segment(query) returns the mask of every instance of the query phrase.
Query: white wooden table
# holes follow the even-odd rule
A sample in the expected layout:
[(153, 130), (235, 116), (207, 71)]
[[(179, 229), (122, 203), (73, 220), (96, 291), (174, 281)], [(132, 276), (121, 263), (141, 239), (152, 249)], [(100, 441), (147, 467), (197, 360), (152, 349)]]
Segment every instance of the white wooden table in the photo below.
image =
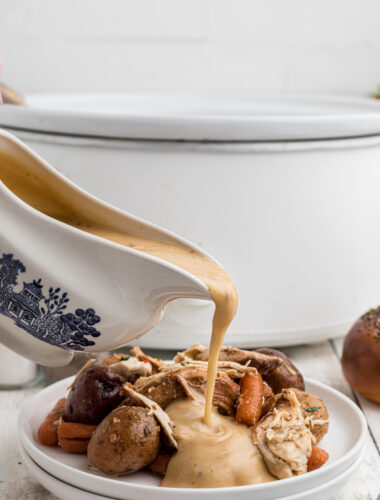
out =
[[(309, 376), (334, 387), (353, 399), (362, 409), (367, 419), (370, 431), (367, 454), (358, 472), (340, 492), (333, 496), (328, 500), (380, 500), (380, 406), (365, 399), (352, 392), (342, 376), (338, 355), (342, 343), (340, 339), (307, 346), (299, 346), (283, 349), (291, 358), (300, 369), (305, 376)], [(20, 410), (28, 399), (42, 388), (36, 387), (30, 389), (19, 391), (0, 392), (0, 500), (42, 500), (53, 500), (57, 498), (41, 486), (32, 478), (23, 464), (17, 448), (17, 418)], [(159, 358), (171, 357), (172, 353), (164, 353), (160, 351)]]

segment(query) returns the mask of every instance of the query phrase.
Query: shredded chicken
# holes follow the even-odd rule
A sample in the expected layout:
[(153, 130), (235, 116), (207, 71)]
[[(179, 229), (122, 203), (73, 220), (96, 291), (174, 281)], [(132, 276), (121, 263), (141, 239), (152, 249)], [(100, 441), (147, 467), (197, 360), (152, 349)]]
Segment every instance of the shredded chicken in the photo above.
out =
[(113, 373), (117, 374), (121, 378), (122, 382), (135, 382), (140, 376), (146, 377), (152, 375), (152, 365), (148, 362), (140, 361), (137, 357), (132, 356), (127, 359), (119, 361), (115, 363), (108, 365), (108, 369)]
[[(284, 362), (278, 357), (261, 353), (254, 351), (249, 351), (235, 348), (230, 346), (226, 347), (224, 346), (221, 350), (219, 356), (219, 362), (232, 362), (238, 364), (251, 366), (257, 368), (263, 375), (271, 371), (282, 364)], [(175, 363), (188, 360), (208, 361), (209, 349), (201, 344), (195, 344), (185, 351), (181, 352), (178, 352), (174, 360)]]
[(145, 362), (149, 362), (152, 366), (153, 369), (153, 373), (156, 373), (160, 367), (161, 366), (166, 364), (161, 359), (155, 358), (154, 358), (145, 354), (139, 346), (136, 346), (131, 349), (131, 354), (140, 360)]
[[(167, 369), (149, 377), (142, 377), (137, 380), (133, 388), (141, 394), (145, 395), (157, 403), (164, 409), (174, 400), (186, 397), (191, 397), (195, 399), (203, 398), (206, 392), (207, 378), (207, 366), (199, 365), (200, 366), (175, 364), (177, 365), (166, 365)], [(218, 370), (215, 387), (213, 402), (222, 414), (232, 415), (234, 412), (234, 407), (239, 391), (239, 385), (232, 380), (226, 373)]]
[[(218, 361), (217, 365), (218, 367), (218, 371), (222, 371), (234, 379), (241, 378), (245, 373), (250, 372), (256, 372), (256, 368), (251, 366), (241, 365), (237, 363), (230, 361)], [(162, 372), (173, 371), (174, 367), (178, 368), (181, 366), (186, 366), (186, 365), (195, 367), (199, 366), (204, 367), (208, 367), (208, 361), (204, 361), (194, 360), (185, 357), (182, 361), (173, 365), (166, 364), (160, 365), (159, 371)]]
[(311, 453), (312, 444), (315, 444), (315, 439), (310, 430), (306, 425), (298, 399), (292, 389), (285, 389), (283, 392), (283, 399), (287, 404), (281, 404), (280, 408), (276, 407), (261, 420), (252, 430), (253, 440), (260, 450), (269, 471), (275, 476), (280, 479), (289, 477), (307, 472), (307, 463)]
[[(291, 388), (300, 404), (306, 427), (310, 430), (316, 439), (316, 443), (318, 443), (328, 431), (329, 419), (327, 409), (322, 400), (317, 395)], [(287, 390), (283, 389), (282, 391), (271, 398), (267, 399), (263, 408), (263, 414), (267, 413), (275, 407), (279, 410), (283, 408), (287, 410), (289, 403), (285, 396)], [(310, 410), (314, 410), (311, 413)]]

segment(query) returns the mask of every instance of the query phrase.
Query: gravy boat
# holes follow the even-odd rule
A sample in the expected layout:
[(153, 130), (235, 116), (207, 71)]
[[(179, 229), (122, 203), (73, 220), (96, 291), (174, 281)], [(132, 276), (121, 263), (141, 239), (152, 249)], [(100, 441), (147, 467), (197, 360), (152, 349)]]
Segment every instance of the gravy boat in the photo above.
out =
[[(23, 356), (46, 366), (61, 366), (70, 362), (75, 351), (101, 352), (111, 350), (130, 343), (152, 328), (161, 319), (166, 303), (178, 298), (193, 298), (211, 300), (210, 291), (198, 278), (176, 266), (158, 258), (85, 232), (46, 215), (27, 204), (6, 187), (0, 178), (0, 342)], [(179, 244), (209, 257), (204, 251), (174, 234), (116, 208), (94, 197), (65, 178), (28, 147), (9, 133), (0, 130), (0, 162), (11, 161), (14, 167), (27, 165), (32, 175), (41, 176), (48, 182), (55, 185), (54, 193), (64, 200), (68, 200), (71, 206), (85, 214), (87, 220), (129, 233)]]

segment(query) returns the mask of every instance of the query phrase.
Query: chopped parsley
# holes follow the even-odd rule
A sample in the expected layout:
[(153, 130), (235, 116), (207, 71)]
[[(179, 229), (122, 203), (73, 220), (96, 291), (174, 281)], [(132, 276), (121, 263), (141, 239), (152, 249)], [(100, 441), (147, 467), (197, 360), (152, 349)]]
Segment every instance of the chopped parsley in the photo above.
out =
[(321, 406), (317, 407), (312, 407), (306, 408), (306, 412), (314, 412), (322, 408)]
[(131, 357), (128, 355), (122, 355), (120, 359), (121, 359), (121, 361), (127, 360)]
[(86, 373), (90, 374), (95, 372), (95, 370), (94, 369), (90, 369), (86, 371), (88, 372)]
[(189, 365), (189, 362), (181, 362), (180, 364), (183, 366), (185, 366)]

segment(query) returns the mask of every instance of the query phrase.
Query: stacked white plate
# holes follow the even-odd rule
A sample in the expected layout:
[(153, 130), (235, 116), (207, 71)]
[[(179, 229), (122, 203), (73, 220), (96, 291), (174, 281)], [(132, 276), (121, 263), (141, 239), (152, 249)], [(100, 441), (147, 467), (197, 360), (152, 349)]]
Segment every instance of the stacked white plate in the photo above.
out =
[(19, 446), (25, 464), (33, 476), (50, 491), (63, 500), (90, 500), (94, 499), (143, 500), (153, 497), (157, 500), (176, 500), (180, 498), (190, 500), (236, 500), (272, 500), (276, 499), (287, 500), (320, 500), (329, 496), (341, 488), (352, 476), (358, 467), (364, 455), (367, 437), (366, 421), (357, 406), (343, 394), (323, 384), (310, 379), (306, 379), (306, 390), (320, 396), (327, 406), (330, 416), (330, 427), (320, 446), (326, 450), (330, 456), (328, 463), (318, 470), (299, 476), (274, 482), (230, 488), (184, 489), (159, 487), (159, 478), (149, 472), (142, 471), (129, 476), (115, 478), (91, 471), (88, 467), (89, 463), (86, 456), (69, 454), (57, 447), (45, 447), (38, 442), (37, 431), (39, 426), (58, 399), (65, 396), (72, 379), (68, 378), (48, 387), (36, 395), (24, 408), (19, 418)]

